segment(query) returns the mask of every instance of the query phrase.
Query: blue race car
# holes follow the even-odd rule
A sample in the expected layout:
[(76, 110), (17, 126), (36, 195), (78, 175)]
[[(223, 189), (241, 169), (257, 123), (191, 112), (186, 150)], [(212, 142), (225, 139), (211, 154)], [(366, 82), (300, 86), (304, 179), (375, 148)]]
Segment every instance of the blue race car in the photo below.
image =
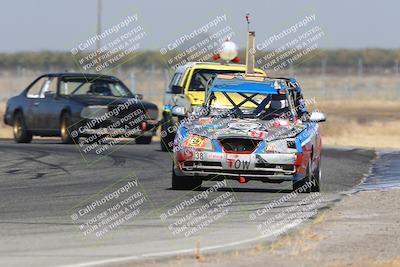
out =
[[(221, 74), (216, 77), (208, 90), (203, 108), (190, 115), (180, 123), (174, 143), (174, 149), (172, 183), (172, 189), (192, 189), (201, 186), (203, 180), (215, 180), (232, 179), (244, 183), (250, 180), (256, 180), (264, 182), (274, 182), (293, 181), (293, 189), (302, 192), (312, 192), (320, 190), (321, 167), (321, 140), (317, 122), (325, 121), (325, 115), (319, 112), (309, 113), (306, 108), (301, 89), (296, 80), (284, 78), (271, 78), (259, 75), (229, 74)], [(172, 112), (180, 113), (178, 109)]]

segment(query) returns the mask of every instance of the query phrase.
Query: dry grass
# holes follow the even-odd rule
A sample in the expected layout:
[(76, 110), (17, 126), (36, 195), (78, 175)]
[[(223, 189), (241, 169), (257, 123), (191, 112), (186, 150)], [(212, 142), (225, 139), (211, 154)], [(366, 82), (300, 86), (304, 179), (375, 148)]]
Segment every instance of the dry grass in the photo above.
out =
[(273, 242), (268, 248), (267, 246), (267, 251), (274, 255), (300, 256), (304, 257), (308, 257), (307, 253), (314, 249), (314, 245), (313, 241), (317, 241), (322, 238), (316, 234), (308, 227), (307, 228), (303, 228), (298, 231), (296, 235), (287, 235), (282, 237), (275, 242)]
[(396, 257), (396, 258), (390, 260), (380, 261), (372, 259), (367, 259), (349, 263), (343, 263), (345, 262), (337, 263), (333, 263), (326, 266), (327, 267), (341, 267), (345, 266), (350, 267), (399, 267), (400, 265), (400, 257)]
[(400, 148), (400, 106), (397, 102), (370, 100), (359, 101), (351, 100), (349, 101), (316, 101), (316, 108), (326, 113), (328, 118), (327, 122), (320, 124), (324, 144), (333, 145), (378, 148)]
[(313, 97), (315, 96), (320, 99), (341, 99), (345, 100), (349, 99), (368, 100), (378, 99), (383, 100), (400, 99), (400, 76), (386, 75), (366, 75), (358, 77), (357, 75), (338, 75), (330, 74), (325, 76), (308, 74), (309, 75), (298, 75), (298, 79), (304, 91), (306, 97)]
[(12, 128), (8, 126), (5, 125), (3, 119), (4, 114), (5, 110), (6, 103), (5, 101), (1, 101), (0, 104), (0, 138), (11, 138), (12, 136)]

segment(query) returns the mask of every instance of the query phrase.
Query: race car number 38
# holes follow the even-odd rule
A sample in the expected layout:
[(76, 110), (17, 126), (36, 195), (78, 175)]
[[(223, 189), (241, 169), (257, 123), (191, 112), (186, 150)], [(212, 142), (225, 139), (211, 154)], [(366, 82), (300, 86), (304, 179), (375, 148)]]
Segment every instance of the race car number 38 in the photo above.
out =
[(196, 151), (194, 155), (194, 159), (197, 160), (203, 160), (204, 159), (204, 155), (203, 152)]

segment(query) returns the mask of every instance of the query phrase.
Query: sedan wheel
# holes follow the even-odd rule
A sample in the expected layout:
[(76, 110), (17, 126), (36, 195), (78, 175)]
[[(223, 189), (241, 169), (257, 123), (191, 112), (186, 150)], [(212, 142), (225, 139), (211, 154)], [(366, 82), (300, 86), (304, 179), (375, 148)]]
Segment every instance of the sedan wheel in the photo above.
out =
[(78, 142), (78, 135), (74, 136), (77, 131), (72, 129), (71, 128), (71, 122), (70, 115), (67, 113), (63, 113), (62, 117), (61, 115), (60, 127), (60, 131), (62, 143), (66, 144), (70, 144)]
[(25, 121), (22, 114), (21, 113), (17, 113), (14, 118), (13, 124), (13, 128), (14, 140), (18, 143), (30, 143), (32, 139), (32, 134), (29, 130), (28, 132), (25, 122)]

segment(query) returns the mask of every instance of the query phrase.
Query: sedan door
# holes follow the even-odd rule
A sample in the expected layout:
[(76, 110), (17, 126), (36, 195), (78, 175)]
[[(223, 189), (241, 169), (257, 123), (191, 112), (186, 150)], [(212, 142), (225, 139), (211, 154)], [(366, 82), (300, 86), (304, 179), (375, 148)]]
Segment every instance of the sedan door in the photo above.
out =
[(40, 125), (40, 121), (37, 120), (37, 118), (36, 114), (38, 111), (39, 106), (41, 102), (41, 92), (46, 80), (49, 78), (45, 76), (39, 78), (31, 84), (27, 90), (26, 95), (26, 105), (27, 106), (23, 107), (24, 111), (24, 116), (25, 122), (28, 128), (28, 129), (33, 130), (39, 129)]
[(37, 107), (37, 111), (34, 116), (35, 117), (35, 121), (39, 128), (47, 132), (55, 132), (59, 130), (59, 117), (62, 107), (57, 102), (57, 77), (47, 77), (49, 78), (45, 81), (40, 94), (39, 103)]

